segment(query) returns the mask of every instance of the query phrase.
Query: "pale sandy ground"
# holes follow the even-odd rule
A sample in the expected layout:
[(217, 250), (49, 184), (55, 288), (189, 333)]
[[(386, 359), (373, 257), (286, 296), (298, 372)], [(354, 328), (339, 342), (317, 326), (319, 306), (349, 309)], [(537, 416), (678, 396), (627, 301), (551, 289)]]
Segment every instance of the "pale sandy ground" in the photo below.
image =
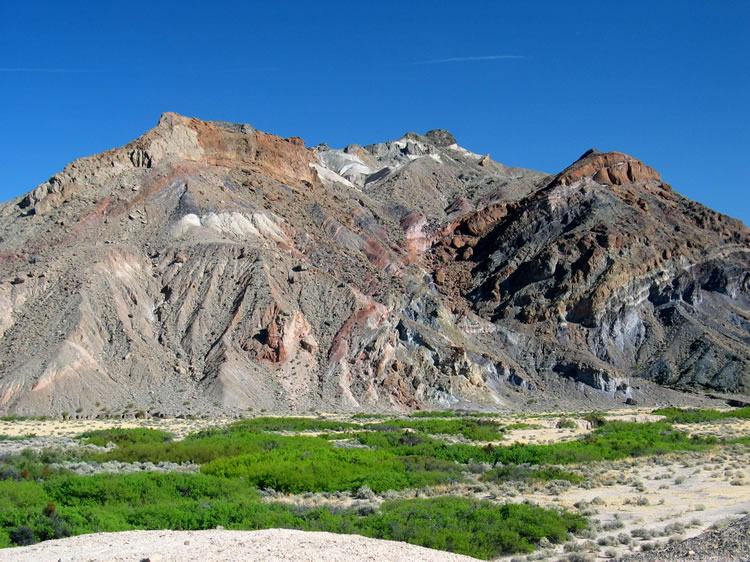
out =
[[(590, 423), (573, 415), (566, 418), (550, 414), (536, 417), (532, 416), (520, 418), (515, 415), (502, 420), (502, 426), (519, 422), (541, 426), (540, 428), (525, 428), (509, 430), (504, 441), (496, 443), (501, 446), (516, 443), (526, 444), (531, 443), (538, 444), (574, 440), (591, 431)], [(631, 409), (606, 412), (604, 417), (611, 421), (633, 421), (642, 423), (661, 420), (662, 416), (650, 415), (650, 410), (642, 409)], [(576, 423), (577, 428), (557, 428), (558, 423), (563, 419), (570, 419)]]
[[(201, 419), (186, 419), (164, 418), (140, 419), (131, 419), (32, 420), (0, 421), (0, 435), (18, 437), (27, 435), (68, 437), (78, 435), (86, 431), (113, 428), (133, 428), (140, 427), (156, 429), (173, 433), (178, 440), (190, 433), (213, 427), (219, 427), (238, 420), (229, 418)], [(540, 443), (571, 439), (591, 430), (586, 421), (571, 418), (579, 425), (577, 429), (557, 429), (556, 425), (562, 417), (551, 414), (540, 416), (522, 416), (510, 414), (501, 418), (493, 418), (500, 426), (518, 422), (544, 426), (538, 429), (521, 429), (509, 431), (502, 444), (534, 442)], [(660, 416), (650, 416), (647, 410), (630, 409), (626, 410), (606, 412), (606, 419), (626, 421), (651, 421), (660, 419)], [(322, 414), (327, 418), (334, 418), (348, 421), (350, 417), (339, 414)], [(299, 415), (298, 417), (317, 417), (315, 416)]]
[(78, 435), (86, 431), (114, 428), (150, 428), (170, 432), (178, 439), (183, 438), (190, 433), (213, 427), (223, 426), (235, 420), (225, 419), (197, 420), (173, 419), (102, 419), (100, 420), (32, 420), (0, 421), (0, 435), (15, 437), (30, 435), (42, 437), (50, 436), (67, 437)]
[(151, 562), (201, 561), (205, 562), (224, 561), (363, 562), (367, 561), (452, 562), (470, 561), (476, 559), (468, 557), (392, 541), (372, 539), (354, 535), (342, 535), (320, 532), (314, 533), (290, 530), (273, 529), (260, 531), (230, 531), (220, 530), (198, 531), (134, 531), (92, 534), (51, 541), (32, 546), (0, 550), (0, 561), (17, 562), (57, 562), (120, 561), (139, 562), (147, 559)]
[[(736, 487), (723, 478), (724, 468), (695, 475), (695, 467), (684, 468), (681, 461), (658, 466), (650, 466), (642, 461), (634, 461), (631, 468), (619, 471), (642, 482), (645, 488), (643, 492), (638, 491), (631, 485), (620, 484), (589, 489), (573, 488), (557, 496), (552, 497), (541, 494), (524, 494), (523, 499), (530, 499), (544, 507), (558, 507), (571, 508), (581, 500), (590, 502), (596, 498), (603, 500), (602, 504), (592, 506), (599, 512), (592, 517), (605, 524), (613, 522), (617, 515), (623, 528), (600, 531), (599, 536), (615, 536), (641, 528), (659, 531), (671, 523), (678, 522), (685, 525), (685, 531), (681, 534), (682, 538), (693, 537), (709, 529), (711, 525), (725, 521), (737, 519), (750, 512), (750, 481)], [(636, 551), (641, 543), (657, 541), (663, 543), (670, 537), (659, 537), (652, 539), (632, 541)], [(601, 550), (614, 549), (620, 556), (632, 552), (626, 546), (609, 546)], [(646, 498), (649, 505), (638, 505), (634, 501), (638, 498)], [(676, 484), (676, 479), (682, 476), (686, 479), (682, 484)], [(694, 519), (700, 520), (700, 525), (689, 526)], [(729, 462), (716, 463), (725, 467)], [(712, 476), (719, 471), (723, 475)]]

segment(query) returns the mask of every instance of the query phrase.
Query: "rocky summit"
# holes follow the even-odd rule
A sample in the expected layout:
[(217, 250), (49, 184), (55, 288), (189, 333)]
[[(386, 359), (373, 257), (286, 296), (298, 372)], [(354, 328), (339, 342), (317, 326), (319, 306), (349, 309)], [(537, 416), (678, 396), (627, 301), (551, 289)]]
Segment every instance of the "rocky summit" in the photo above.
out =
[(105, 413), (167, 415), (269, 410), (289, 412), (443, 408), (510, 409), (525, 406), (609, 407), (670, 401), (689, 393), (743, 394), (750, 390), (750, 232), (742, 223), (680, 196), (650, 167), (625, 153), (589, 151), (556, 176), (508, 166), (462, 148), (448, 131), (437, 130), (371, 146), (307, 147), (300, 138), (280, 138), (245, 125), (202, 121), (167, 112), (156, 127), (128, 145), (76, 161), (26, 195), (0, 205), (0, 413), (94, 415)]

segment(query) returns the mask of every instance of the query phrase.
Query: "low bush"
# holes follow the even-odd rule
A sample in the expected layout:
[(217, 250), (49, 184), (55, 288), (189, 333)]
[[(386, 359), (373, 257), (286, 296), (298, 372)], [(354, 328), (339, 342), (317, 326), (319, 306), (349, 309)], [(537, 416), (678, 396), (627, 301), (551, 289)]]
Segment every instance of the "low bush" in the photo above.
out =
[(545, 427), (539, 424), (534, 424), (522, 422), (518, 422), (504, 426), (503, 430), (506, 431), (521, 429), (541, 429)]
[[(406, 428), (429, 434), (439, 434), (462, 435), (468, 439), (476, 441), (495, 441), (503, 439), (502, 429), (496, 422), (485, 420), (463, 418), (461, 419), (415, 419), (389, 420), (387, 425), (393, 428), (405, 429)], [(364, 428), (368, 429), (379, 428), (371, 425)]]
[(746, 407), (727, 411), (720, 411), (712, 409), (681, 409), (673, 407), (663, 408), (652, 411), (653, 414), (666, 416), (666, 421), (670, 423), (681, 423), (685, 424), (709, 422), (723, 419), (736, 418), (745, 419), (750, 417), (750, 407)]
[(103, 446), (110, 442), (117, 444), (130, 443), (163, 443), (172, 440), (173, 436), (169, 433), (157, 430), (144, 428), (111, 428), (109, 429), (87, 431), (77, 437), (85, 441), (83, 443)]
[(518, 481), (530, 482), (531, 481), (544, 481), (563, 480), (575, 484), (580, 484), (585, 480), (582, 475), (574, 472), (567, 471), (553, 467), (538, 468), (534, 469), (527, 466), (510, 465), (506, 465), (491, 470), (485, 473), (480, 479), (484, 481), (495, 482)]
[(202, 464), (217, 459), (281, 448), (312, 450), (319, 448), (329, 448), (330, 444), (326, 440), (308, 436), (283, 436), (263, 433), (240, 426), (227, 429), (206, 431), (191, 435), (181, 441), (155, 442), (122, 442), (113, 450), (91, 455), (92, 460), (100, 461), (117, 460), (127, 462), (169, 462)]
[(40, 451), (26, 449), (17, 455), (4, 455), (0, 460), (0, 480), (38, 480), (50, 478), (55, 476), (69, 474), (68, 470), (61, 468), (51, 469), (49, 464), (67, 461), (76, 461), (81, 460), (81, 456), (75, 451), (63, 451), (59, 449), (47, 449)]
[(459, 416), (459, 414), (453, 411), (417, 411), (412, 413), (410, 417), (417, 418), (454, 418)]
[(355, 423), (331, 420), (324, 420), (313, 418), (285, 417), (261, 417), (252, 419), (242, 420), (229, 425), (226, 429), (220, 430), (212, 430), (206, 433), (212, 433), (227, 431), (282, 432), (323, 431), (335, 431), (356, 428), (361, 428), (360, 424)]
[(568, 539), (568, 533), (585, 529), (586, 523), (582, 517), (565, 512), (559, 512), (522, 504), (506, 504), (498, 506), (488, 502), (455, 497), (443, 497), (428, 499), (398, 500), (383, 503), (381, 514), (371, 521), (362, 531), (365, 536), (403, 541), (431, 548), (450, 551), (486, 559), (516, 552), (531, 552), (543, 537), (553, 543), (561, 543)]
[(363, 449), (316, 448), (312, 450), (285, 447), (258, 453), (218, 459), (202, 466), (201, 471), (205, 474), (229, 478), (240, 477), (260, 488), (269, 488), (286, 493), (351, 491), (356, 492), (361, 486), (368, 486), (376, 493), (413, 487), (421, 487), (461, 480), (461, 467), (454, 463), (423, 456), (407, 456), (399, 457), (387, 451), (378, 451)]

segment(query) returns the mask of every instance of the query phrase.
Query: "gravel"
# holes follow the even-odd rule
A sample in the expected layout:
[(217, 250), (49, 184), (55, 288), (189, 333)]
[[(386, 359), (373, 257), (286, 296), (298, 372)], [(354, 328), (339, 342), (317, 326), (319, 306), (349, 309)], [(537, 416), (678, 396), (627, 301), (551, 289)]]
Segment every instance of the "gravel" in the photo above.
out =
[(280, 529), (258, 531), (234, 531), (220, 530), (198, 531), (133, 531), (91, 534), (50, 541), (31, 546), (0, 550), (0, 561), (27, 562), (60, 561), (64, 562), (113, 561), (135, 561), (166, 562), (190, 560), (200, 560), (205, 562), (262, 560), (267, 561), (309, 561), (336, 562), (344, 560), (365, 561), (457, 562), (476, 559), (399, 542), (372, 539), (354, 535), (343, 535), (321, 532), (308, 532)]
[(746, 562), (750, 560), (750, 516), (746, 516), (722, 530), (710, 531), (690, 539), (670, 545), (662, 549), (647, 553), (642, 553), (618, 559), (622, 562), (657, 562), (680, 561), (723, 562)]

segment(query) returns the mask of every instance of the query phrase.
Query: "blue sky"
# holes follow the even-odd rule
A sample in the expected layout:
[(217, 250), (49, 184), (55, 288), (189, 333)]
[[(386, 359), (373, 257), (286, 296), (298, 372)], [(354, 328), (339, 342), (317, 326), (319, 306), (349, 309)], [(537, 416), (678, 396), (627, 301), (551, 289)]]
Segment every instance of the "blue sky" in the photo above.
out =
[(0, 200), (6, 200), (34, 188), (73, 159), (125, 144), (155, 125), (162, 111), (174, 111), (203, 119), (244, 122), (283, 136), (302, 136), (309, 146), (324, 142), (336, 147), (395, 139), (410, 130), (449, 129), (463, 146), (504, 163), (553, 173), (561, 170), (589, 148), (628, 152), (654, 167), (682, 194), (750, 223), (750, 2), (663, 1), (597, 2), (324, 2), (143, 2), (0, 2)]

